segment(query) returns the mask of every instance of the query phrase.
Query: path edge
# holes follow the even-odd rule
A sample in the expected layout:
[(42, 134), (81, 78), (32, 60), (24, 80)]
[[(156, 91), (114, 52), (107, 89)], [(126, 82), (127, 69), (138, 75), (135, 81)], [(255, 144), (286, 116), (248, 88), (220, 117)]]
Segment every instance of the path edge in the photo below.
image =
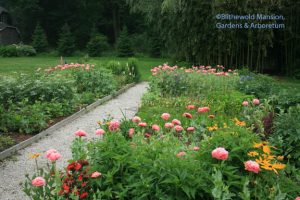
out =
[(7, 149), (1, 152), (0, 153), (0, 161), (2, 161), (7, 158), (13, 155), (18, 151), (36, 142), (44, 137), (52, 134), (50, 133), (64, 126), (70, 122), (85, 114), (89, 112), (98, 106), (103, 104), (108, 101), (111, 100), (125, 92), (132, 87), (136, 85), (136, 83), (131, 83), (126, 85), (116, 92), (97, 100), (93, 103), (82, 109), (68, 117), (57, 123), (43, 131), (26, 140)]

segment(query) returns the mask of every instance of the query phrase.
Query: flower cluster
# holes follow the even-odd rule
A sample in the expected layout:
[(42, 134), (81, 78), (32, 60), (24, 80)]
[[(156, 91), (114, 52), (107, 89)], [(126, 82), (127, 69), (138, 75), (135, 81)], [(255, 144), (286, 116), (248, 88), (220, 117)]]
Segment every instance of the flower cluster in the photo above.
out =
[(260, 143), (256, 143), (252, 146), (256, 149), (256, 151), (252, 151), (247, 154), (249, 155), (247, 156), (256, 158), (255, 161), (260, 167), (266, 170), (273, 171), (277, 174), (278, 174), (278, 170), (280, 170), (284, 169), (286, 165), (279, 162), (277, 161), (279, 160), (283, 160), (283, 156), (276, 156), (271, 154), (271, 148), (275, 148), (268, 145), (268, 142), (265, 141)]
[(58, 70), (64, 70), (77, 68), (81, 68), (87, 70), (91, 70), (89, 69), (95, 67), (95, 65), (87, 64), (71, 63), (70, 64), (58, 65), (54, 67), (50, 67), (46, 69), (45, 68), (45, 72), (49, 72), (48, 73)]
[(204, 74), (204, 75), (208, 74), (212, 74), (218, 76), (230, 76), (230, 74), (236, 75), (238, 74), (234, 71), (230, 69), (226, 72), (224, 71), (225, 67), (221, 65), (218, 65), (214, 68), (210, 66), (193, 66), (193, 67), (188, 69), (184, 68), (179, 68), (178, 66), (174, 66), (172, 67), (167, 64), (163, 64), (163, 65), (158, 66), (151, 69), (152, 75), (154, 76), (163, 71), (167, 71), (171, 72), (176, 70), (180, 70), (186, 73), (193, 73)]

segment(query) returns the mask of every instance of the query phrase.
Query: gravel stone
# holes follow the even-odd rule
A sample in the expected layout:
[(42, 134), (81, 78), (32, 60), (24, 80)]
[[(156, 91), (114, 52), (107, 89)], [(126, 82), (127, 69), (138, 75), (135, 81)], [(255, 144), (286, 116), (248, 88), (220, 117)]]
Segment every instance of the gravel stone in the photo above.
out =
[(36, 169), (34, 160), (28, 158), (31, 153), (43, 153), (43, 155), (38, 158), (39, 167), (45, 166), (48, 162), (44, 155), (47, 150), (52, 148), (55, 149), (62, 154), (62, 158), (57, 161), (57, 166), (62, 170), (67, 164), (67, 160), (71, 159), (70, 145), (75, 137), (74, 132), (79, 129), (86, 131), (88, 134), (88, 139), (96, 137), (95, 130), (98, 128), (97, 121), (105, 119), (109, 115), (118, 120), (123, 118), (122, 112), (125, 114), (126, 118), (132, 118), (136, 113), (141, 103), (141, 97), (146, 92), (148, 84), (144, 82), (136, 85), (117, 97), (97, 107), (93, 110), (61, 128), (55, 131), (50, 135), (31, 145), (19, 151), (17, 155), (10, 159), (7, 159), (0, 163), (0, 200), (25, 200), (29, 199), (22, 190), (22, 183), (24, 182), (26, 174), (32, 175)]

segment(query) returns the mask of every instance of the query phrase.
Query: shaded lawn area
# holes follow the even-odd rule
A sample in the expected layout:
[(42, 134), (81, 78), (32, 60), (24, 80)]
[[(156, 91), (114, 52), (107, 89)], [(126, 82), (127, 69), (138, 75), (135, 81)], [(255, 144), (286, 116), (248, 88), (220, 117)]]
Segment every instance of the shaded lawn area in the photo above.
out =
[[(61, 63), (60, 57), (46, 57), (38, 56), (36, 57), (27, 57), (5, 58), (0, 58), (0, 75), (12, 75), (16, 72), (31, 73), (40, 68), (44, 69), (49, 67), (53, 67)], [(147, 81), (151, 74), (150, 71), (151, 68), (162, 64), (168, 62), (168, 59), (156, 58), (150, 58), (145, 57), (141, 58), (137, 58), (140, 71), (141, 75), (141, 81)], [(90, 58), (86, 63), (92, 64), (96, 64), (97, 67), (100, 67), (105, 64), (112, 60), (117, 61), (124, 63), (128, 60), (127, 58), (109, 57), (98, 57), (94, 58)], [(77, 63), (75, 62), (85, 63), (84, 58), (80, 57), (65, 57), (64, 60), (68, 63)]]

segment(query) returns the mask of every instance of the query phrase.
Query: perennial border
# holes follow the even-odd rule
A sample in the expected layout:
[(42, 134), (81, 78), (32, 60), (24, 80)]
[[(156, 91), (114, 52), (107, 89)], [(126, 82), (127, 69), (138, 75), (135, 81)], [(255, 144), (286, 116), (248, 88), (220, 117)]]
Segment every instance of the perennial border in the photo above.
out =
[(132, 84), (128, 84), (116, 92), (100, 99), (91, 104), (68, 117), (50, 127), (43, 131), (26, 140), (11, 147), (1, 152), (0, 153), (0, 161), (4, 160), (4, 159), (13, 155), (19, 150), (20, 150), (36, 142), (46, 136), (51, 134), (54, 131), (64, 126), (70, 122), (85, 114), (89, 112), (98, 106), (108, 101), (113, 99), (126, 91), (130, 88), (137, 84), (135, 83), (130, 83)]

